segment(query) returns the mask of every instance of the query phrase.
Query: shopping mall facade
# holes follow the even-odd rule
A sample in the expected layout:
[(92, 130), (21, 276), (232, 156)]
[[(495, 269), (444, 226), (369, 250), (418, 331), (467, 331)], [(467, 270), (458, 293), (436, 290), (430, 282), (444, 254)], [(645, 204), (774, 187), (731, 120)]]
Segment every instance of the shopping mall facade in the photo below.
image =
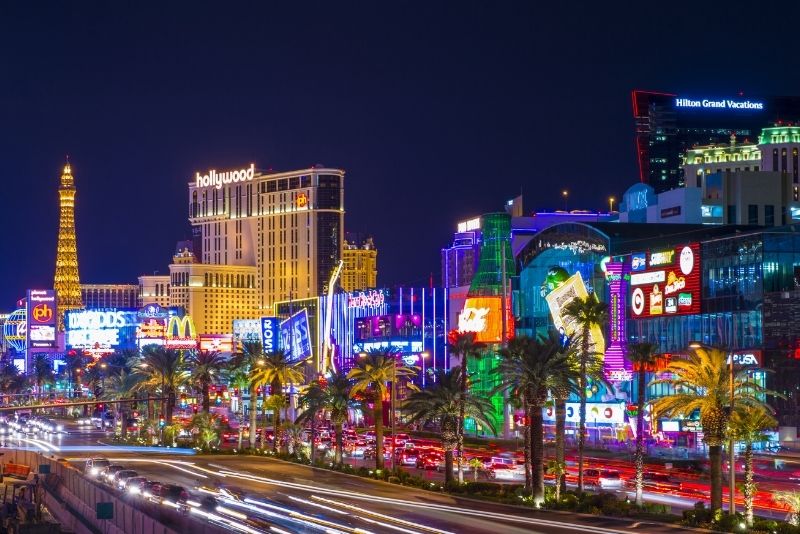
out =
[[(752, 378), (783, 394), (786, 399), (770, 399), (782, 425), (797, 427), (800, 374), (800, 327), (795, 319), (800, 304), (800, 236), (793, 227), (764, 228), (726, 226), (595, 223), (556, 224), (536, 234), (515, 254), (517, 271), (513, 295), (517, 334), (535, 335), (544, 333), (558, 323), (560, 309), (553, 301), (559, 287), (579, 278), (587, 292), (592, 292), (609, 305), (610, 324), (603, 341), (606, 375), (614, 387), (610, 390), (599, 384), (592, 387), (589, 402), (601, 405), (596, 423), (615, 428), (606, 435), (622, 437), (620, 431), (630, 432), (630, 417), (620, 417), (620, 410), (605, 408), (636, 403), (635, 377), (624, 357), (629, 343), (648, 342), (655, 344), (659, 353), (676, 357), (687, 353), (692, 342), (724, 347), (753, 365)], [(697, 426), (693, 421), (651, 421), (651, 430), (690, 447), (699, 443)], [(648, 387), (648, 400), (670, 393), (665, 384)]]

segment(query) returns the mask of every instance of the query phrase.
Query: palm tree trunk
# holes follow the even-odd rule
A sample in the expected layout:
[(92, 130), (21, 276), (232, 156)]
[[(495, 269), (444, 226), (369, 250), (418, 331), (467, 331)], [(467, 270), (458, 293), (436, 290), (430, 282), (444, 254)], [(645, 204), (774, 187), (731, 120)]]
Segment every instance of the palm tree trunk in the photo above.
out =
[(343, 422), (338, 420), (335, 424), (336, 439), (335, 454), (335, 463), (340, 466), (342, 462), (343, 442)]
[(202, 400), (202, 404), (203, 412), (207, 414), (210, 413), (210, 403), (209, 386), (209, 382), (203, 379), (201, 386)]
[(451, 449), (445, 449), (445, 458), (444, 456), (445, 464), (445, 485), (447, 486), (453, 482), (453, 469), (454, 465), (453, 450)]
[(383, 402), (381, 392), (377, 391), (375, 396), (374, 407), (375, 428), (376, 438), (376, 470), (381, 470), (384, 468), (383, 443)]
[(311, 417), (310, 425), (311, 433), (310, 456), (310, 460), (313, 465), (315, 458), (315, 450), (316, 428), (316, 412)]
[(257, 387), (252, 383), (250, 387), (249, 406), (249, 416), (250, 422), (249, 439), (250, 449), (256, 449), (257, 433), (257, 412), (258, 396)]
[(464, 458), (463, 449), (465, 426), (465, 407), (466, 403), (468, 371), (467, 368), (467, 355), (466, 352), (462, 355), (461, 370), (461, 396), (459, 402), (459, 414), (457, 443), (458, 453), (457, 461), (458, 463), (458, 480), (459, 484), (464, 484), (463, 471), (463, 464)]
[[(527, 423), (524, 427), (524, 456), (525, 478), (525, 492), (532, 492), (532, 484), (531, 461), (532, 463), (531, 454), (531, 430), (530, 421), (526, 421)], [(527, 401), (523, 399), (522, 404), (526, 420), (529, 414)]]
[(713, 516), (716, 511), (722, 509), (722, 445), (709, 445), (710, 474), (711, 480), (711, 503), (710, 510)]
[(542, 406), (534, 404), (530, 404), (528, 414), (531, 446), (532, 492), (533, 502), (535, 506), (540, 506), (544, 501), (544, 476), (543, 455), (544, 451), (543, 434), (543, 421)]
[(580, 360), (579, 391), (580, 404), (579, 407), (579, 424), (578, 447), (578, 492), (584, 492), (584, 478), (583, 474), (584, 466), (584, 448), (586, 428), (585, 422), (586, 418), (586, 407), (587, 361), (589, 354), (589, 329), (587, 324), (582, 328), (582, 338), (581, 343), (582, 347)]
[[(119, 414), (121, 422), (121, 429), (120, 431), (121, 439), (124, 440), (127, 438), (127, 416), (125, 411), (121, 410), (120, 409)], [(122, 405), (122, 403), (119, 404)]]
[(165, 418), (166, 424), (168, 426), (172, 424), (173, 413), (175, 405), (175, 394), (174, 387), (168, 385), (167, 394), (167, 402)]
[(643, 482), (644, 460), (644, 438), (643, 434), (644, 430), (644, 411), (645, 394), (646, 390), (645, 385), (645, 370), (641, 362), (638, 372), (638, 382), (637, 387), (638, 391), (637, 402), (637, 424), (636, 441), (635, 464), (636, 473), (635, 477), (636, 489), (636, 494), (635, 501), (637, 506), (642, 506), (643, 502)]
[[(276, 380), (271, 384), (271, 395), (277, 395), (277, 402), (275, 403), (273, 419), (274, 423), (274, 430), (273, 450), (277, 452), (281, 443), (280, 434), (281, 436), (281, 415), (280, 410), (283, 403), (283, 398), (282, 385), (280, 381)], [(263, 432), (266, 432), (265, 428)]]
[[(566, 416), (566, 398), (555, 397), (555, 403), (556, 459), (559, 465), (565, 465), (565, 438)], [(557, 495), (559, 491), (566, 491), (566, 480), (564, 476), (556, 476), (556, 482), (558, 486)]]
[(745, 502), (745, 518), (748, 526), (752, 526), (754, 521), (753, 504), (754, 493), (753, 472), (753, 457), (752, 442), (748, 440), (746, 443), (744, 455), (745, 465), (744, 504)]

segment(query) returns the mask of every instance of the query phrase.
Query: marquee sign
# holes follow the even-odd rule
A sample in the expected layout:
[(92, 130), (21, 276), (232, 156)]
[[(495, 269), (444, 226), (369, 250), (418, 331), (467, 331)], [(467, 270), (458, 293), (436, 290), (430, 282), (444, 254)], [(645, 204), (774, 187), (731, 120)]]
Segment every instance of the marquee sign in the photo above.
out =
[(238, 170), (218, 172), (214, 169), (209, 170), (206, 174), (202, 175), (198, 172), (196, 173), (195, 184), (196, 188), (213, 187), (217, 189), (221, 189), (223, 185), (247, 181), (252, 181), (254, 177), (254, 165), (252, 162), (249, 167)]
[[(700, 313), (701, 291), (701, 266), (700, 247), (698, 242), (673, 248), (651, 251), (645, 254), (634, 254), (629, 257), (630, 274), (630, 316), (635, 319), (662, 316), (696, 314)], [(646, 265), (643, 269), (642, 260), (643, 255), (646, 259)]]
[(385, 302), (385, 296), (383, 290), (369, 290), (350, 293), (348, 295), (348, 308), (376, 308), (382, 306)]
[(28, 348), (42, 348), (51, 349), (56, 347), (56, 322), (57, 318), (56, 309), (56, 295), (55, 290), (28, 290), (27, 294), (28, 340)]

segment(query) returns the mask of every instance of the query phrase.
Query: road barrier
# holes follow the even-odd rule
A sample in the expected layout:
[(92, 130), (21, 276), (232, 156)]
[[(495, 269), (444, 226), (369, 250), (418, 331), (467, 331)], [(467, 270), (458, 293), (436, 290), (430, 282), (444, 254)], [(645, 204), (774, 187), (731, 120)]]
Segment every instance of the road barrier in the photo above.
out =
[[(190, 517), (167, 507), (139, 500), (131, 501), (90, 478), (61, 458), (25, 450), (5, 450), (3, 458), (6, 467), (9, 463), (33, 467), (33, 478), (39, 480), (45, 490), (44, 503), (62, 525), (75, 533), (132, 534), (142, 533), (163, 534), (176, 534), (188, 532), (195, 534), (214, 534), (224, 531), (218, 527)], [(111, 515), (110, 519), (100, 519), (105, 514)]]

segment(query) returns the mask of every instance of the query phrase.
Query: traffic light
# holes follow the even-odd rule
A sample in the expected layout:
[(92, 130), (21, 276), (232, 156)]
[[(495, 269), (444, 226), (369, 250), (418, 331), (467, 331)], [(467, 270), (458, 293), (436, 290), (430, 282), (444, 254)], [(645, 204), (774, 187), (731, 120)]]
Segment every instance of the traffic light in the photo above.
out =
[(197, 414), (199, 411), (199, 406), (196, 404), (195, 403), (192, 407), (192, 410), (194, 414)]
[(185, 393), (181, 393), (180, 398), (180, 404), (181, 408), (186, 408), (187, 404), (187, 396)]
[(160, 416), (159, 419), (159, 425), (160, 427), (164, 427), (165, 425), (165, 420), (163, 416)]

